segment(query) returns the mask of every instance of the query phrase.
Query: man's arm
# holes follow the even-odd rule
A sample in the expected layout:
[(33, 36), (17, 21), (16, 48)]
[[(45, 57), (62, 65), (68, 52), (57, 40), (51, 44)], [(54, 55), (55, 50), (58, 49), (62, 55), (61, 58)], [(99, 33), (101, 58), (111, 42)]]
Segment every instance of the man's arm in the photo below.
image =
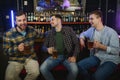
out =
[(42, 49), (44, 52), (48, 52), (48, 48), (47, 50), (49, 44), (50, 34), (49, 35), (50, 31), (48, 31), (45, 35), (44, 39), (45, 37), (44, 42), (44, 43), (42, 47)]
[(18, 52), (17, 46), (13, 46), (11, 43), (10, 35), (7, 35), (6, 32), (3, 36), (3, 45), (4, 53), (7, 55), (11, 55), (15, 53), (17, 50)]
[(74, 48), (73, 52), (73, 56), (75, 56), (75, 57), (79, 54), (80, 50), (79, 40), (76, 35), (74, 31), (72, 31), (74, 30), (70, 28), (70, 32), (72, 37), (71, 37), (75, 48)]
[(80, 46), (81, 50), (85, 47), (85, 40), (86, 38), (90, 40), (92, 40), (92, 38), (94, 31), (93, 33), (94, 29), (92, 26), (91, 28), (90, 28), (87, 30), (81, 33), (79, 37), (80, 42)]
[(105, 41), (109, 43), (105, 44), (101, 43), (98, 41), (94, 41), (94, 48), (97, 48), (105, 51), (110, 54), (119, 54), (120, 46), (119, 47), (120, 43), (119, 45), (119, 39), (117, 33), (113, 30), (112, 29), (110, 33), (107, 33), (110, 35), (105, 37), (109, 37), (108, 41)]
[(107, 46), (107, 52), (111, 54), (119, 54), (120, 48), (120, 44), (118, 34), (114, 31), (112, 32), (111, 33), (111, 34), (109, 46)]

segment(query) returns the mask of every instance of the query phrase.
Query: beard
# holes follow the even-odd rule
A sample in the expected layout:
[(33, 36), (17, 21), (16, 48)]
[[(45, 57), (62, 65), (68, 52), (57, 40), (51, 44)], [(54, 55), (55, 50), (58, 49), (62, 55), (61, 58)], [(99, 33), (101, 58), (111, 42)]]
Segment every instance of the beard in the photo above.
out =
[(18, 26), (21, 31), (25, 30), (27, 26), (27, 24), (22, 24), (24, 25), (20, 25)]

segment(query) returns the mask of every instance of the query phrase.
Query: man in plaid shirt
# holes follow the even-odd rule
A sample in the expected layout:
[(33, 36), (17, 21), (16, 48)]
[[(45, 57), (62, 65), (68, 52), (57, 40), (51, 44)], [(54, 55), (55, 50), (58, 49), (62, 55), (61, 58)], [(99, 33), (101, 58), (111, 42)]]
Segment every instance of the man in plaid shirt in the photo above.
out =
[(71, 29), (73, 28), (67, 27), (63, 27), (62, 24), (62, 17), (58, 14), (54, 14), (56, 15), (52, 15), (51, 18), (50, 23), (53, 29), (52, 29), (49, 31), (48, 32), (45, 40), (43, 49), (49, 53), (51, 55), (53, 55), (53, 52), (55, 48), (57, 51), (58, 56), (53, 57), (53, 56), (48, 57), (42, 64), (40, 68), (40, 70), (46, 80), (55, 80), (50, 71), (56, 66), (60, 64), (61, 63), (66, 67), (68, 71), (68, 75), (66, 80), (76, 80), (77, 72), (78, 74), (78, 69), (76, 63), (76, 58), (79, 52), (80, 51), (78, 38), (77, 39), (75, 32)]
[(6, 70), (5, 80), (20, 80), (19, 75), (21, 71), (23, 68), (24, 66), (27, 72), (27, 76), (26, 74), (25, 80), (35, 80), (39, 74), (39, 63), (38, 65), (36, 54), (35, 55), (33, 44), (34, 46), (34, 40), (37, 36), (38, 35), (36, 31), (31, 27), (27, 27), (27, 19), (26, 15), (22, 12), (21, 11), (16, 14), (16, 27), (15, 27), (4, 33), (3, 41), (4, 41), (3, 45), (4, 51), (5, 54), (9, 56), (8, 66)]

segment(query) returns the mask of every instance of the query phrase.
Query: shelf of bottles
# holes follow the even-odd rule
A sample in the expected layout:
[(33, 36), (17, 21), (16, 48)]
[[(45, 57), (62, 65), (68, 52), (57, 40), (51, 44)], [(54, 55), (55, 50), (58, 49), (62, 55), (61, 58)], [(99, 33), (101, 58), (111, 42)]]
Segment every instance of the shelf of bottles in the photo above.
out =
[(83, 12), (82, 12), (78, 10), (79, 11), (75, 10), (77, 11), (51, 11), (37, 12), (29, 12), (25, 14), (27, 14), (27, 18), (28, 22), (38, 22), (36, 23), (43, 22), (49, 22), (50, 16), (52, 14), (61, 14), (63, 19), (63, 22), (84, 22), (82, 23), (87, 22), (88, 22), (88, 13), (84, 13), (83, 15)]
[(51, 11), (37, 12), (30, 12), (26, 13), (28, 22), (28, 25), (33, 26), (39, 33), (43, 33), (38, 37), (40, 38), (44, 38), (45, 33), (51, 29), (51, 26), (49, 21), (50, 19), (50, 15), (52, 14), (57, 14), (55, 13), (60, 14), (62, 15), (63, 22), (61, 23), (65, 26), (68, 26), (73, 28), (73, 29), (77, 35), (77, 36), (82, 32), (86, 30), (90, 27), (90, 25), (88, 21), (88, 13), (84, 14), (80, 11), (78, 10), (79, 11), (75, 10), (77, 11)]

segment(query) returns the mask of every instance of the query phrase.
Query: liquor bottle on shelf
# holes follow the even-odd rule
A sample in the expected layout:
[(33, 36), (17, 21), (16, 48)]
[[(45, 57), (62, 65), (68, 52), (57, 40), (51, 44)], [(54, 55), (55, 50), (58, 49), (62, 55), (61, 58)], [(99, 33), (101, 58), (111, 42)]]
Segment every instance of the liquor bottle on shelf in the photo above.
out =
[(27, 21), (30, 22), (31, 20), (31, 13), (29, 11), (27, 14)]
[(30, 17), (30, 21), (33, 22), (34, 17), (34, 13), (32, 12), (31, 11)]
[(41, 38), (39, 39), (44, 38), (45, 35), (51, 28), (49, 21), (50, 19), (50, 15), (53, 14), (57, 13), (62, 15), (63, 21), (63, 25), (72, 27), (76, 34), (78, 35), (82, 32), (88, 29), (89, 28), (88, 17), (88, 13), (83, 14), (81, 11), (71, 11), (73, 12), (65, 11), (46, 11), (42, 12), (38, 12), (40, 13), (36, 12), (28, 12), (27, 15), (28, 25), (31, 25), (35, 27), (35, 28), (38, 32), (39, 34), (40, 32), (39, 38)]
[(44, 17), (43, 14), (40, 14), (40, 22), (43, 22), (44, 21)]
[(35, 12), (34, 11), (33, 21), (36, 22), (37, 21)]

